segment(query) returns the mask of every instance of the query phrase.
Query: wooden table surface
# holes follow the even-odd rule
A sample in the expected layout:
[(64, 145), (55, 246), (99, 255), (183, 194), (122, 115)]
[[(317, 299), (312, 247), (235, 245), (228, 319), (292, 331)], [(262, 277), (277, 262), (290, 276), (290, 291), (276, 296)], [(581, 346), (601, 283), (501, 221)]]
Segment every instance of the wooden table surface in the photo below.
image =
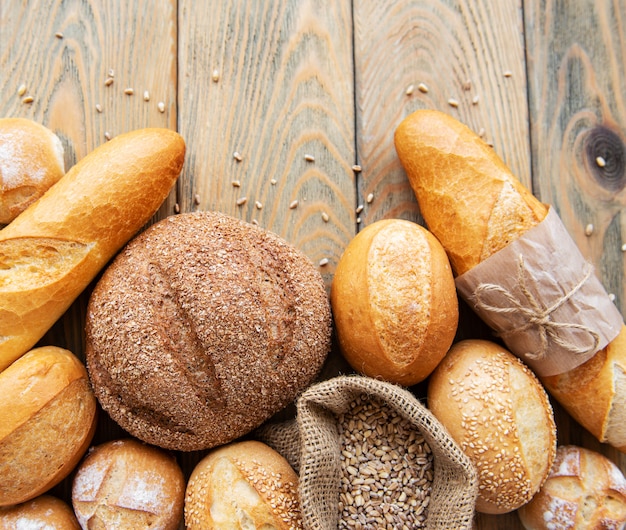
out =
[[(28, 117), (47, 125), (63, 139), (68, 167), (110, 137), (135, 128), (154, 126), (177, 129), (188, 143), (185, 167), (176, 187), (157, 217), (195, 210), (218, 210), (269, 228), (303, 250), (319, 267), (328, 286), (344, 247), (360, 228), (384, 217), (421, 221), (418, 206), (393, 148), (392, 133), (404, 116), (419, 108), (435, 108), (450, 113), (484, 135), (520, 179), (543, 201), (553, 205), (622, 311), (626, 308), (623, 241), (626, 170), (626, 2), (603, 0), (314, 0), (178, 0), (65, 0), (1, 0), (0, 5), (0, 116)], [(82, 356), (85, 299), (81, 297), (45, 338)], [(576, 443), (605, 453), (626, 472), (626, 456), (598, 442), (555, 404), (560, 443)], [(521, 529), (516, 513), (499, 516), (477, 516), (478, 529)], [(103, 415), (96, 443), (123, 434)], [(465, 314), (460, 333), (465, 337), (481, 334)], [(67, 480), (53, 491), (68, 498)], [(598, 155), (608, 162), (602, 170), (594, 163)], [(193, 457), (181, 454), (181, 461), (189, 468)], [(588, 224), (595, 228), (591, 237), (584, 234)]]

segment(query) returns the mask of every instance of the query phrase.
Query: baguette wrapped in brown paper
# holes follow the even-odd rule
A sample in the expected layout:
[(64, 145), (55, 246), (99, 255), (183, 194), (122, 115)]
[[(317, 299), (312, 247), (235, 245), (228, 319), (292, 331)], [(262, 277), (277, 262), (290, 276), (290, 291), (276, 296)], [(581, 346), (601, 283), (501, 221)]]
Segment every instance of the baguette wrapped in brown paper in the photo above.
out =
[[(550, 209), (531, 194), (519, 181), (492, 149), (476, 134), (464, 124), (442, 112), (431, 110), (419, 110), (405, 118), (395, 132), (395, 144), (398, 155), (417, 198), (420, 210), (428, 227), (444, 246), (457, 277), (463, 275), (526, 234), (545, 219)], [(546, 388), (578, 422), (600, 440), (626, 452), (626, 361), (626, 329), (621, 318), (613, 339), (582, 364), (561, 374), (539, 377)], [(515, 274), (516, 264), (511, 263), (511, 274)]]
[(153, 128), (134, 131), (119, 136), (95, 149), (75, 165), (37, 201), (19, 215), (0, 232), (0, 372), (35, 345), (121, 247), (151, 219), (171, 190), (182, 168), (186, 146), (181, 136), (172, 130)]

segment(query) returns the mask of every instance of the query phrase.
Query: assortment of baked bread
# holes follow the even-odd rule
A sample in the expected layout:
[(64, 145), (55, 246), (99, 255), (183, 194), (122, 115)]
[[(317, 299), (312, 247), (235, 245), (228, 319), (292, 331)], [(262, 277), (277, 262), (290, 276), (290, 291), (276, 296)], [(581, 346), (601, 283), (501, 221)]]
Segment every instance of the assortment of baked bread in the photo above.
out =
[[(557, 293), (538, 294), (534, 286), (553, 280), (549, 270), (538, 278), (524, 268), (525, 254), (496, 274), (493, 265), (466, 300), (471, 305), (528, 322), (486, 338), (458, 340), (460, 278), (487, 264), (515, 241), (531, 239), (534, 227), (543, 226), (550, 210), (521, 185), (490, 147), (467, 127), (440, 111), (417, 111), (399, 124), (394, 137), (397, 153), (415, 192), (426, 227), (401, 219), (386, 219), (367, 226), (350, 242), (338, 263), (329, 293), (317, 268), (300, 250), (270, 231), (218, 212), (183, 213), (149, 224), (182, 171), (186, 143), (175, 131), (146, 128), (122, 135), (102, 145), (65, 172), (62, 143), (52, 131), (28, 120), (0, 119), (0, 222), (6, 224), (0, 234), (0, 528), (18, 528), (18, 519), (47, 528), (179, 528), (183, 521), (187, 528), (308, 528), (299, 511), (298, 475), (281, 454), (251, 437), (255, 429), (294, 402), (319, 376), (336, 336), (337, 347), (358, 377), (379, 378), (404, 387), (427, 383), (426, 405), (477, 469), (476, 511), (494, 515), (516, 510), (527, 529), (617, 527), (626, 523), (626, 478), (609, 458), (579, 446), (559, 446), (551, 397), (600, 441), (626, 452), (626, 325), (610, 322), (599, 332), (594, 322), (559, 321), (561, 306), (583, 304), (589, 273), (573, 287), (558, 282)], [(40, 345), (45, 333), (91, 283), (85, 326), (85, 360), (55, 345)], [(94, 446), (93, 442), (99, 415), (107, 414), (129, 436)], [(183, 472), (178, 455), (199, 450), (204, 455), (188, 478)], [(63, 479), (72, 480), (71, 507), (48, 492)], [(508, 337), (524, 335), (541, 350), (516, 351)], [(553, 343), (577, 360), (556, 371), (560, 356), (549, 358)], [(597, 339), (589, 349), (571, 340), (571, 329)], [(526, 301), (499, 282), (499, 276), (515, 277)], [(540, 237), (530, 254), (544, 252)]]

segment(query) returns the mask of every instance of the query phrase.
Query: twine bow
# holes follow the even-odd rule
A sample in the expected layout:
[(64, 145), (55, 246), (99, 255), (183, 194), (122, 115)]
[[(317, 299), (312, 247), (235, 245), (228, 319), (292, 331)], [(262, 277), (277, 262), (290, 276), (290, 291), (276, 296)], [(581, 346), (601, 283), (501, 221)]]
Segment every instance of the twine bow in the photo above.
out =
[[(592, 273), (592, 267), (586, 262), (583, 277), (569, 292), (548, 307), (543, 306), (528, 288), (526, 281), (532, 279), (524, 264), (523, 257), (520, 253), (518, 263), (518, 285), (521, 292), (527, 300), (527, 304), (522, 303), (514, 294), (500, 285), (484, 283), (479, 285), (475, 290), (472, 296), (472, 300), (477, 307), (483, 310), (501, 314), (519, 314), (526, 322), (522, 325), (502, 332), (498, 335), (503, 336), (523, 332), (533, 327), (537, 327), (540, 339), (541, 349), (537, 352), (528, 352), (525, 356), (533, 360), (543, 359), (547, 354), (550, 341), (575, 354), (584, 354), (597, 349), (600, 342), (600, 336), (590, 328), (580, 324), (553, 321), (551, 317), (552, 313), (568, 302), (590, 277)], [(575, 329), (585, 332), (593, 341), (592, 346), (579, 346), (563, 338), (559, 332), (564, 329)], [(501, 294), (509, 303), (510, 307), (493, 306), (487, 299), (494, 293)]]

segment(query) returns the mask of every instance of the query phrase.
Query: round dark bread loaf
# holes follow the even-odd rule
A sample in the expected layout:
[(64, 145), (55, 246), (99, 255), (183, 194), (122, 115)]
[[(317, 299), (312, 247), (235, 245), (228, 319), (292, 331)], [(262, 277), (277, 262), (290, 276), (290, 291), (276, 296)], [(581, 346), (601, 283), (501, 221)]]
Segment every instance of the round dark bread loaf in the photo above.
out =
[(318, 374), (331, 347), (331, 325), (330, 304), (321, 275), (306, 256), (274, 233), (226, 215), (210, 211), (175, 215), (155, 224), (131, 241), (107, 269), (93, 291), (88, 304), (86, 327), (86, 354), (88, 370), (95, 393), (102, 406), (120, 426), (139, 439), (164, 448), (186, 451), (208, 449), (243, 436), (289, 404)]

